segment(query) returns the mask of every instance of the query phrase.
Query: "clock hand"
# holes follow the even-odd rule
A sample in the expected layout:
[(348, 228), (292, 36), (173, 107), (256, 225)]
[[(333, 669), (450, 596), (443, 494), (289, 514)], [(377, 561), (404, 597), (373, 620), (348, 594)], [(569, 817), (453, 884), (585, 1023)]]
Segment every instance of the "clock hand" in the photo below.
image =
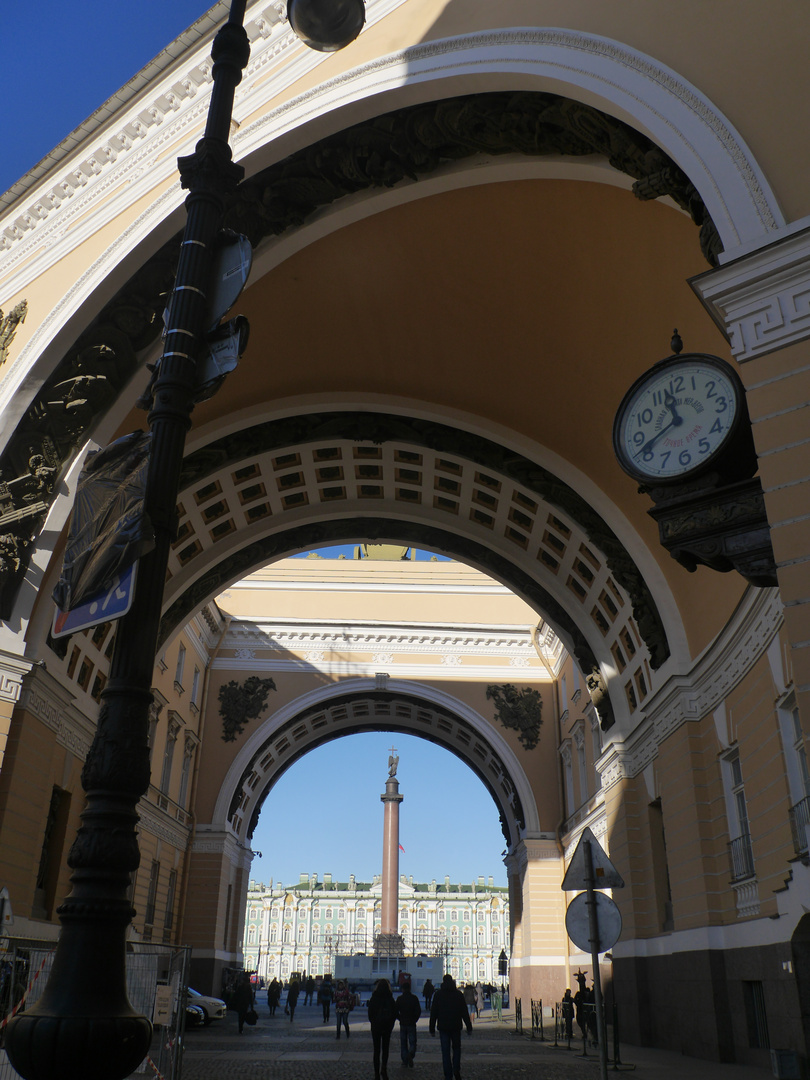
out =
[(672, 415), (676, 426), (682, 422), (682, 419), (677, 412), (675, 408), (675, 397), (668, 391), (664, 391), (664, 403), (666, 407)]
[(674, 413), (673, 417), (669, 424), (663, 428), (644, 444), (634, 456), (636, 458), (651, 450), (658, 440), (673, 427), (680, 426), (683, 422), (683, 418), (676, 413)]

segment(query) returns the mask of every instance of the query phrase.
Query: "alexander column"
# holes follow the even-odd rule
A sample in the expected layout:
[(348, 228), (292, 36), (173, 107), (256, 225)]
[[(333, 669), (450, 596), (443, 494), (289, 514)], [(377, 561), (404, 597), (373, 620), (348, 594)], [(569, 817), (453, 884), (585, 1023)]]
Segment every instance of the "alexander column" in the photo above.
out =
[(388, 760), (389, 770), (385, 793), (381, 797), (384, 807), (384, 838), (383, 842), (381, 931), (375, 952), (398, 957), (403, 954), (403, 942), (399, 932), (398, 906), (399, 864), (399, 805), (403, 799), (399, 789), (396, 773), (399, 759), (393, 746)]

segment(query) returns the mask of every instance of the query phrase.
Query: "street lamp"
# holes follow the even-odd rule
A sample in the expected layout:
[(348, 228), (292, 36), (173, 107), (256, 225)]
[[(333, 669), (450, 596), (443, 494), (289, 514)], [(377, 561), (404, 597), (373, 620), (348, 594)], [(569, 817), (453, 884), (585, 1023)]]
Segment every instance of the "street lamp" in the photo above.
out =
[[(27, 1080), (124, 1080), (146, 1056), (151, 1041), (152, 1022), (134, 1011), (126, 994), (126, 934), (134, 913), (127, 892), (140, 860), (136, 831), (138, 802), (149, 785), (148, 712), (167, 564), (172, 538), (186, 433), (200, 389), (198, 362), (204, 359), (210, 315), (208, 303), (225, 200), (236, 188), (245, 171), (233, 162), (228, 140), (235, 91), (249, 58), (249, 43), (243, 24), (247, 0), (232, 0), (229, 18), (213, 39), (213, 85), (205, 131), (193, 154), (178, 161), (182, 185), (189, 191), (186, 201), (187, 218), (172, 296), (168, 308), (164, 349), (154, 376), (149, 422), (151, 447), (144, 507), (154, 526), (155, 548), (140, 560), (137, 586), (131, 608), (118, 624), (109, 679), (103, 692), (97, 730), (81, 774), (87, 798), (78, 834), (69, 854), (72, 891), (58, 910), (62, 926), (50, 979), (38, 1003), (9, 1021), (4, 1042), (12, 1066)], [(363, 24), (364, 0), (290, 0), (304, 40), (309, 46), (332, 52), (355, 38)]]

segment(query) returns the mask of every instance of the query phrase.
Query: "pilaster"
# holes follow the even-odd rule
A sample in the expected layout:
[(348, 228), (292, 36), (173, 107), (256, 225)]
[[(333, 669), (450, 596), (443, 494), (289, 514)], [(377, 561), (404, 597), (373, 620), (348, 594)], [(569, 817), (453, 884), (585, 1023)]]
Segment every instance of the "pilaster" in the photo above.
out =
[(31, 668), (31, 663), (19, 657), (0, 651), (0, 771), (2, 770), (14, 707), (19, 699), (22, 687), (23, 677)]
[(791, 649), (791, 666), (800, 708), (806, 715), (810, 685), (810, 515), (807, 511), (810, 492), (810, 258), (810, 230), (803, 230), (692, 280), (692, 285), (714, 318), (728, 336), (746, 388), (782, 602), (784, 606), (786, 630)]

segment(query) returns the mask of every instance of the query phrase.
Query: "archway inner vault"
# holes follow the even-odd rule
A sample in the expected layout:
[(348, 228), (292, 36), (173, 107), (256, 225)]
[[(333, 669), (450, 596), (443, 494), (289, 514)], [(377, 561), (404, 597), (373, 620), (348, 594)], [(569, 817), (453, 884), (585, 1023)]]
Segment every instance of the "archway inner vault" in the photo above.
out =
[(375, 681), (354, 678), (306, 695), (273, 714), (246, 742), (230, 766), (214, 810), (213, 829), (227, 828), (246, 846), (255, 830), (263, 803), (282, 774), (309, 751), (344, 735), (383, 730), (419, 736), (445, 748), (466, 763), (484, 784), (496, 804), (506, 845), (511, 849), (522, 839), (542, 836), (535, 798), (521, 763), (497, 730), (473, 709), (442, 691), (417, 683), (380, 677)]
[[(162, 635), (164, 641), (203, 604), (254, 568), (287, 554), (347, 540), (394, 540), (459, 557), (504, 583), (529, 602), (555, 629), (582, 669), (605, 728), (618, 716), (635, 713), (651, 690), (654, 674), (671, 652), (663, 619), (642, 573), (611, 528), (574, 489), (541, 466), (495, 443), (448, 426), (379, 413), (336, 413), (299, 416), (242, 429), (206, 445), (188, 457), (179, 504), (179, 531), (171, 559)], [(607, 686), (613, 672), (621, 677), (617, 686)]]

